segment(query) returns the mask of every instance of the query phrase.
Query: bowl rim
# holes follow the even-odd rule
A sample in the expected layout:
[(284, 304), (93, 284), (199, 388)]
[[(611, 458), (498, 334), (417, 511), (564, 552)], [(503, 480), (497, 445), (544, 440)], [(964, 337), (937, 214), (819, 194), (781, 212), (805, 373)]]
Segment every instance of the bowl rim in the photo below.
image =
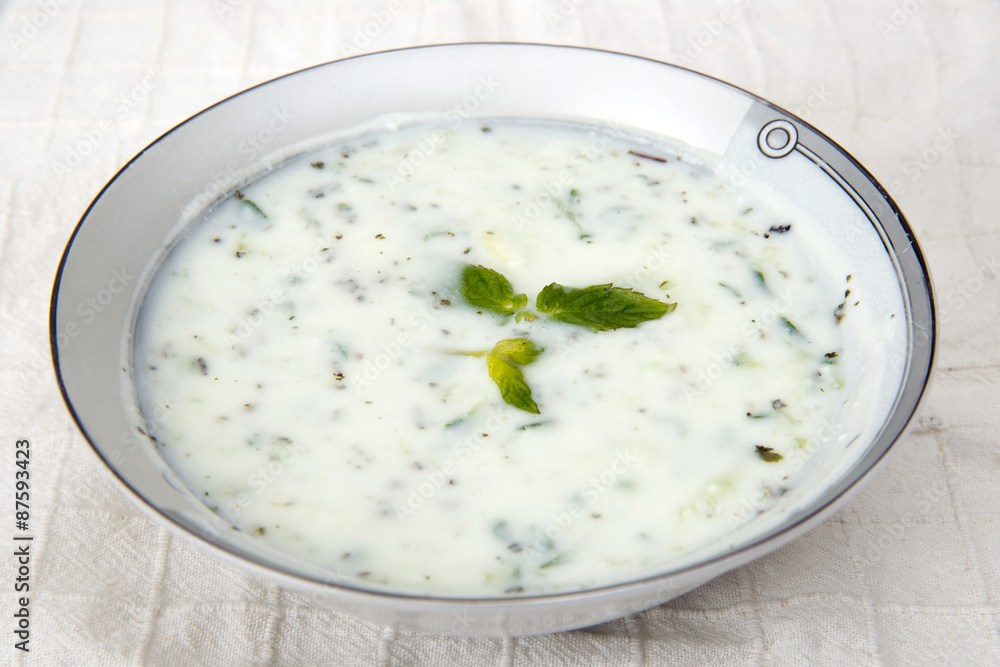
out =
[[(49, 321), (49, 341), (57, 384), (64, 402), (77, 428), (111, 475), (141, 511), (187, 541), (243, 568), (302, 589), (320, 587), (346, 594), (453, 608), (460, 606), (514, 607), (602, 596), (613, 592), (642, 588), (725, 564), (730, 560), (748, 562), (778, 548), (831, 514), (865, 483), (884, 464), (889, 453), (909, 432), (931, 385), (935, 365), (938, 323), (936, 299), (928, 264), (908, 222), (888, 191), (870, 172), (838, 143), (797, 115), (739, 86), (687, 67), (620, 51), (572, 45), (505, 41), (475, 41), (471, 42), (448, 42), (396, 48), (355, 55), (312, 65), (271, 78), (227, 96), (179, 122), (153, 140), (121, 167), (92, 200), (75, 226), (59, 262), (50, 298)], [(233, 551), (202, 536), (169, 516), (118, 474), (116, 469), (97, 447), (78, 415), (63, 380), (59, 358), (57, 309), (64, 270), (76, 239), (97, 203), (125, 172), (148, 151), (186, 124), (235, 98), (283, 79), (351, 60), (435, 49), (461, 49), (470, 47), (525, 47), (596, 53), (642, 61), (687, 72), (734, 91), (795, 121), (812, 132), (838, 153), (874, 187), (895, 216), (909, 243), (909, 249), (918, 263), (928, 307), (927, 355), (923, 379), (901, 426), (881, 453), (861, 471), (862, 457), (848, 468), (841, 480), (851, 479), (835, 496), (773, 530), (767, 531), (737, 548), (697, 562), (634, 579), (588, 588), (547, 593), (498, 597), (466, 597), (419, 594), (353, 586), (349, 583), (323, 581), (303, 574), (276, 568)], [(913, 370), (913, 344), (909, 341), (905, 366), (897, 396), (873, 442), (881, 438), (891, 418), (898, 413), (904, 390), (910, 386)], [(903, 301), (909, 311), (910, 285), (903, 283), (908, 292)]]

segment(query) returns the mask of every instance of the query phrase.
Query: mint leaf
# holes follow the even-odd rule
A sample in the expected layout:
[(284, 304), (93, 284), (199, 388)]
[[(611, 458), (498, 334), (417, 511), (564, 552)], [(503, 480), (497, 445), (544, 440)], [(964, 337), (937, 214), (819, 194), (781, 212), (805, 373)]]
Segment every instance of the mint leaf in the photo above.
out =
[(610, 284), (579, 288), (566, 287), (552, 282), (537, 295), (536, 304), (538, 310), (556, 320), (601, 331), (634, 327), (643, 322), (657, 319), (677, 308), (675, 303), (665, 303), (645, 296), (630, 289), (614, 287)]
[(531, 395), (531, 390), (527, 383), (521, 370), (506, 358), (490, 352), (487, 356), (487, 366), (489, 375), (499, 388), (504, 401), (514, 407), (533, 414), (540, 414), (539, 410)]
[(496, 344), (491, 353), (503, 357), (517, 365), (530, 365), (534, 360), (544, 349), (538, 346), (530, 340), (523, 338), (502, 340)]
[(532, 397), (530, 389), (519, 366), (531, 364), (543, 349), (526, 338), (500, 340), (487, 355), (487, 367), (489, 375), (500, 389), (503, 400), (512, 406), (530, 413), (539, 414), (538, 408)]
[(508, 317), (527, 304), (527, 296), (523, 294), (516, 294), (510, 282), (501, 274), (491, 269), (481, 266), (466, 265), (463, 269), (459, 291), (470, 305), (487, 310)]

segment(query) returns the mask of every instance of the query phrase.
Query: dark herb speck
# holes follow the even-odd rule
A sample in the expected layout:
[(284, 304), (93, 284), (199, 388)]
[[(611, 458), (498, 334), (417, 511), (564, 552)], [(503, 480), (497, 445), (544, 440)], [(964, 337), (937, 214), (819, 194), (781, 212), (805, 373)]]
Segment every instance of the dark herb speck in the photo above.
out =
[(779, 453), (775, 452), (772, 448), (761, 445), (756, 445), (755, 450), (762, 460), (769, 463), (775, 463), (781, 461), (784, 457)]
[(629, 154), (633, 155), (637, 157), (650, 160), (661, 163), (666, 163), (668, 159), (637, 152), (629, 149)]

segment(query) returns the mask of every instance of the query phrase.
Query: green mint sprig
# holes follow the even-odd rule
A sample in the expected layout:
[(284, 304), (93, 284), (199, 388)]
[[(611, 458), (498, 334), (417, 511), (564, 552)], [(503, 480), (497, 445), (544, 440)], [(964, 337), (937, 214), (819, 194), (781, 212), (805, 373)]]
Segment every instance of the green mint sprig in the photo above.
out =
[[(627, 288), (614, 287), (611, 283), (581, 288), (568, 287), (555, 283), (548, 284), (537, 296), (535, 302), (537, 314), (525, 310), (528, 300), (526, 294), (516, 292), (507, 278), (495, 270), (479, 265), (464, 265), (458, 290), (469, 305), (501, 315), (506, 319), (510, 317), (532, 321), (540, 315), (568, 324), (587, 328), (596, 332), (635, 327), (644, 322), (658, 319), (677, 308), (677, 303), (664, 303)], [(503, 400), (514, 407), (536, 415), (540, 413), (520, 367), (530, 365), (543, 350), (527, 338), (501, 340), (491, 351), (454, 353), (470, 356), (486, 356), (489, 376), (499, 387)]]
[(488, 374), (500, 390), (503, 400), (514, 407), (533, 414), (540, 414), (521, 368), (531, 364), (545, 349), (526, 338), (500, 340), (491, 350), (472, 351), (448, 350), (444, 352), (451, 354), (474, 357), (486, 357)]

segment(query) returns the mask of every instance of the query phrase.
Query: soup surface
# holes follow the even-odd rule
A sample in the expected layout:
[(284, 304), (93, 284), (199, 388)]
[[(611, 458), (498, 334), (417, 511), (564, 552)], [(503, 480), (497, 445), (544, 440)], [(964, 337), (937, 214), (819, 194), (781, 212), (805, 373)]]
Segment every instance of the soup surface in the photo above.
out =
[(295, 159), (220, 203), (191, 225), (154, 276), (139, 315), (132, 358), (145, 429), (183, 480), (228, 525), (329, 573), (332, 581), (399, 592), (466, 597), (510, 596), (567, 591), (625, 581), (666, 566), (687, 551), (723, 537), (786, 491), (848, 399), (845, 359), (860, 352), (846, 347), (842, 319), (863, 316), (849, 270), (807, 218), (773, 210), (676, 149), (587, 126), (498, 121), (407, 128), (362, 135)]

